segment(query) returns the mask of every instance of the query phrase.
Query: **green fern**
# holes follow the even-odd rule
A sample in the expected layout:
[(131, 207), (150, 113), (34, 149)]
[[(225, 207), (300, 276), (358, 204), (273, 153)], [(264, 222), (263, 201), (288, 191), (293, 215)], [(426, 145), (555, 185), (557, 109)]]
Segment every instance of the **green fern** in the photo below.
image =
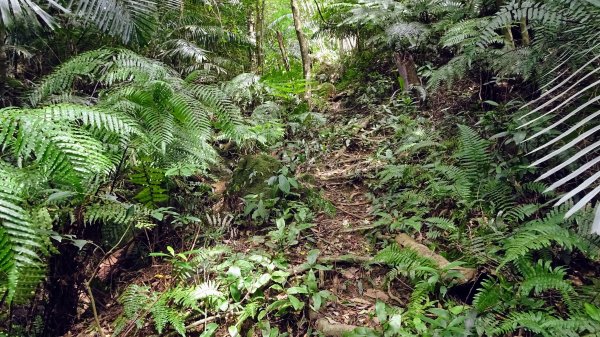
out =
[(162, 334), (169, 325), (178, 333), (182, 336), (186, 335), (185, 321), (188, 316), (188, 311), (202, 312), (203, 308), (199, 305), (202, 301), (206, 302), (214, 299), (223, 297), (223, 293), (220, 292), (216, 283), (212, 282), (207, 282), (195, 287), (174, 287), (162, 293), (153, 291), (149, 287), (145, 286), (132, 285), (127, 288), (120, 297), (119, 300), (123, 307), (123, 313), (116, 322), (115, 334), (120, 334), (125, 326), (131, 322), (135, 324), (139, 330), (143, 326), (148, 316), (152, 318), (155, 327), (158, 333)]
[(135, 199), (147, 206), (154, 206), (166, 202), (169, 198), (167, 191), (164, 187), (165, 179), (165, 171), (157, 168), (143, 166), (136, 168), (137, 172), (129, 176), (130, 182), (141, 187), (140, 191), (136, 194)]
[(522, 296), (528, 296), (532, 290), (535, 295), (538, 295), (547, 290), (557, 290), (562, 294), (565, 302), (569, 303), (574, 291), (573, 287), (569, 282), (565, 280), (566, 276), (566, 270), (562, 267), (552, 267), (549, 261), (540, 260), (535, 264), (531, 264), (525, 259), (521, 259), (515, 263), (524, 280), (520, 283), (519, 291)]
[(470, 127), (463, 125), (459, 125), (459, 149), (455, 156), (460, 162), (461, 168), (465, 170), (467, 174), (472, 175), (472, 179), (482, 174), (488, 174), (487, 170), (491, 162), (491, 157), (489, 149), (490, 145), (489, 141), (482, 139), (480, 135)]
[(476, 291), (478, 292), (474, 295), (473, 302), (473, 307), (480, 313), (484, 313), (491, 309), (496, 309), (499, 307), (501, 308), (503, 304), (506, 299), (507, 294), (511, 293), (506, 291), (506, 286), (498, 280), (495, 280), (490, 278), (485, 280), (481, 283), (481, 287)]
[(2, 183), (0, 187), (0, 288), (7, 293), (6, 301), (10, 303), (14, 302), (19, 303), (26, 302), (33, 294), (39, 283), (45, 276), (45, 266), (43, 262), (43, 257), (48, 254), (49, 240), (44, 232), (50, 229), (51, 220), (49, 216), (40, 216), (25, 209), (25, 201), (21, 195), (23, 184), (17, 182), (9, 175), (0, 169), (0, 179)]
[(125, 117), (95, 109), (81, 106), (65, 105), (59, 105), (38, 109), (23, 109), (7, 108), (0, 111), (0, 143), (4, 148), (3, 152), (10, 155), (15, 161), (18, 157), (25, 165), (35, 165), (51, 177), (62, 183), (83, 187), (82, 182), (99, 174), (106, 174), (115, 166), (113, 160), (108, 156), (104, 141), (95, 137), (95, 132), (116, 135), (123, 141), (129, 138), (136, 130), (134, 124)]
[(486, 201), (485, 207), (488, 212), (495, 215), (499, 213), (510, 212), (510, 211), (518, 213), (515, 215), (525, 215), (517, 211), (517, 202), (513, 188), (509, 184), (508, 182), (501, 180), (490, 180), (480, 186), (481, 199)]
[(537, 204), (521, 204), (523, 205), (518, 205), (506, 211), (503, 215), (503, 217), (506, 221), (514, 223), (521, 222), (538, 212), (541, 206)]
[(590, 250), (589, 241), (563, 226), (564, 212), (555, 212), (549, 214), (546, 218), (531, 221), (525, 224), (514, 233), (504, 244), (504, 248), (506, 252), (503, 264), (516, 260), (526, 255), (531, 252), (541, 250), (556, 245), (568, 251), (572, 251), (576, 248), (583, 252), (589, 252), (593, 254)]
[[(218, 155), (210, 143), (213, 138), (232, 140), (242, 145), (250, 141), (262, 141), (261, 135), (252, 130), (242, 116), (240, 108), (235, 105), (225, 90), (220, 86), (194, 83), (193, 78), (183, 79), (172, 69), (161, 63), (138, 55), (130, 51), (115, 49), (104, 49), (86, 53), (72, 59), (64, 64), (42, 82), (40, 86), (31, 94), (32, 104), (36, 105), (45, 102), (57, 93), (76, 91), (75, 80), (80, 78), (89, 83), (98, 83), (107, 88), (102, 95), (97, 108), (108, 111), (116, 111), (121, 115), (136, 121), (141, 141), (137, 151), (156, 158), (158, 164), (168, 169), (176, 161), (178, 166), (184, 163), (202, 170), (207, 168), (218, 160)], [(237, 86), (233, 83), (227, 90), (231, 91)]]
[(394, 243), (383, 249), (373, 258), (392, 267), (392, 269), (387, 276), (388, 281), (391, 281), (400, 276), (407, 277), (412, 280), (420, 280), (427, 276), (429, 276), (432, 270), (436, 271), (438, 267), (434, 261), (428, 258), (421, 256), (414, 250), (406, 248), (401, 248), (396, 244)]

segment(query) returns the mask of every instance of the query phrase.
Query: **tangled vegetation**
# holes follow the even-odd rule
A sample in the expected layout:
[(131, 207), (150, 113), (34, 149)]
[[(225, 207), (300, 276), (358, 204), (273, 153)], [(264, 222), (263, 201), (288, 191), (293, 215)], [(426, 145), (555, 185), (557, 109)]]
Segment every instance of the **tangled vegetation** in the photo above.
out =
[(596, 0), (201, 0), (54, 0), (0, 1), (0, 336), (254, 336), (271, 337), (316, 336), (351, 337), (406, 336), (456, 337), (473, 336), (600, 336), (600, 229), (599, 178), (600, 3)]

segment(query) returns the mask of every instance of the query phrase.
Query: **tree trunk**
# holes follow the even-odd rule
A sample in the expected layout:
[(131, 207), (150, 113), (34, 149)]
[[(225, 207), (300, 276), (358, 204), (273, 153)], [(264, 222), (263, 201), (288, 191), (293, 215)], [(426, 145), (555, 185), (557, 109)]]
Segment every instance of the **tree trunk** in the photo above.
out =
[[(521, 40), (522, 46), (529, 46), (530, 44), (530, 37), (527, 26), (527, 17), (522, 17), (519, 23), (521, 35)], [(522, 1), (520, 1), (520, 6), (522, 3)]]
[(8, 87), (7, 83), (8, 65), (8, 59), (7, 54), (5, 48), (6, 32), (4, 27), (0, 25), (0, 97), (4, 98)]
[[(513, 36), (511, 28), (511, 23), (507, 23), (505, 27), (504, 26), (503, 31), (505, 42), (511, 49), (515, 49), (514, 37)], [(503, 5), (503, 0), (496, 0), (496, 4), (497, 10), (500, 10)]]
[(309, 48), (308, 41), (302, 30), (302, 23), (297, 0), (290, 0), (295, 30), (300, 47), (301, 56), (303, 68), (304, 77), (306, 81), (307, 91), (307, 98), (309, 95), (309, 90), (308, 86), (311, 75), (311, 62), (309, 52)]
[(529, 46), (530, 44), (530, 37), (527, 26), (527, 20), (526, 18), (522, 18), (520, 22), (520, 27), (522, 38), (522, 45), (525, 46)]
[[(256, 34), (254, 17), (253, 6), (249, 6), (248, 14), (247, 19), (247, 23), (248, 33), (250, 40), (256, 43)], [(249, 48), (249, 59), (252, 73), (257, 71), (256, 48)]]
[(276, 32), (278, 43), (282, 58), (282, 61), (287, 72), (291, 71), (290, 70), (290, 66), (288, 57), (284, 42), (282, 33), (280, 31), (276, 31)]
[(409, 53), (403, 52), (394, 52), (394, 58), (399, 74), (403, 81), (403, 91), (407, 92), (411, 85), (421, 85), (420, 79), (418, 76), (416, 66), (414, 62), (413, 57)]
[(256, 45), (256, 57), (257, 69), (259, 73), (262, 73), (264, 65), (264, 47), (263, 49), (264, 41), (264, 18), (265, 4), (265, 0), (256, 0), (256, 7), (255, 12), (256, 16), (255, 23)]

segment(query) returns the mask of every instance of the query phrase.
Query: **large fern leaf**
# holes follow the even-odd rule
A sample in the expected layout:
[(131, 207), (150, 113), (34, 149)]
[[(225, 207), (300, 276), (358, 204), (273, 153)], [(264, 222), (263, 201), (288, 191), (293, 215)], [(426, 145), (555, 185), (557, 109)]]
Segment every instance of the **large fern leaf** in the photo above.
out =
[(22, 183), (16, 182), (9, 173), (0, 169), (0, 178), (2, 182), (0, 186), (0, 288), (7, 292), (7, 301), (10, 303), (14, 301), (20, 302), (28, 299), (37, 286), (39, 282), (45, 275), (45, 268), (42, 258), (47, 249), (46, 231), (48, 222), (36, 223), (30, 212), (24, 208), (25, 202), (20, 195), (23, 188)]

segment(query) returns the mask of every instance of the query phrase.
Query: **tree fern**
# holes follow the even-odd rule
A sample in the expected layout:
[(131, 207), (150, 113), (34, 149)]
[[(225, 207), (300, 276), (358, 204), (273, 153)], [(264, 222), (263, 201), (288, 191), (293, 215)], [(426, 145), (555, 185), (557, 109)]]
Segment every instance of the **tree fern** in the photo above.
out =
[[(43, 102), (56, 93), (73, 90), (74, 80), (84, 73), (88, 81), (101, 84), (108, 88), (102, 94), (98, 105), (99, 109), (116, 111), (132, 120), (136, 120), (144, 140), (137, 150), (143, 154), (162, 158), (157, 160), (167, 167), (173, 162), (184, 162), (204, 170), (219, 158), (209, 142), (214, 138), (223, 138), (236, 141), (241, 144), (247, 141), (260, 139), (258, 134), (251, 130), (241, 114), (240, 108), (235, 105), (221, 86), (194, 83), (193, 78), (183, 79), (172, 69), (161, 63), (138, 55), (129, 51), (117, 50), (103, 50), (83, 54), (65, 63), (51, 75), (31, 94), (32, 104)], [(221, 134), (215, 136), (215, 130)]]
[(23, 165), (35, 165), (42, 169), (46, 174), (62, 183), (82, 187), (81, 182), (98, 174), (105, 174), (113, 168), (114, 162), (106, 155), (105, 143), (93, 135), (93, 130), (101, 130), (105, 133), (113, 133), (126, 140), (135, 130), (135, 126), (125, 117), (82, 106), (60, 105), (38, 109), (21, 109), (7, 108), (0, 111), (0, 144), (4, 147), (3, 152), (10, 155), (12, 159), (21, 161)]
[[(8, 301), (21, 301), (32, 295), (32, 291), (45, 276), (45, 265), (43, 258), (47, 253), (50, 246), (49, 233), (52, 221), (50, 216), (40, 202), (31, 204), (23, 199), (24, 195), (35, 197), (40, 194), (39, 189), (46, 187), (51, 183), (53, 187), (70, 191), (85, 192), (91, 186), (90, 182), (100, 176), (106, 176), (115, 166), (114, 157), (110, 155), (111, 145), (117, 147), (137, 132), (134, 122), (123, 116), (84, 106), (60, 105), (35, 109), (24, 109), (8, 108), (0, 111), (0, 140), (2, 159), (0, 163), (0, 176), (3, 183), (0, 189), (0, 217), (2, 221), (1, 256), (3, 274), (0, 278), (0, 286), (8, 290)], [(26, 185), (17, 181), (28, 181)]]
[[(519, 128), (531, 128), (531, 134), (523, 141), (541, 140), (541, 145), (537, 146), (530, 154), (548, 152), (532, 162), (532, 167), (551, 162), (550, 168), (541, 175), (538, 180), (548, 179), (552, 181), (547, 191), (554, 191), (581, 178), (577, 187), (570, 188), (557, 203), (559, 205), (571, 199), (578, 201), (565, 216), (570, 216), (595, 199), (599, 190), (593, 188), (598, 176), (594, 168), (599, 159), (594, 155), (599, 143), (591, 141), (598, 130), (596, 119), (598, 113), (595, 108), (598, 97), (594, 91), (600, 82), (597, 78), (598, 71), (597, 62), (600, 46), (597, 42), (599, 25), (600, 7), (592, 2), (579, 0), (575, 1), (556, 0), (547, 2), (513, 1), (501, 10), (483, 35), (482, 40), (491, 35), (495, 28), (520, 20), (527, 20), (533, 27), (536, 36), (530, 48), (532, 52), (543, 56), (545, 67), (538, 70), (541, 89), (540, 96), (523, 107), (532, 107), (530, 111), (520, 114), (519, 118), (524, 122)], [(597, 217), (592, 227), (594, 232), (600, 231), (600, 217)], [(570, 171), (558, 178), (551, 177), (564, 170)], [(557, 133), (546, 140), (541, 138), (552, 132)]]
[(19, 23), (36, 26), (41, 22), (50, 27), (56, 27), (56, 22), (53, 16), (48, 13), (48, 8), (50, 4), (60, 9), (64, 9), (57, 3), (53, 1), (44, 1), (47, 3), (43, 5), (38, 4), (41, 1), (29, 1), (7, 0), (2, 0), (0, 3), (0, 12), (1, 22), (0, 22), (4, 29), (10, 29), (14, 27)]
[(49, 230), (50, 222), (49, 216), (45, 217), (35, 216), (29, 211), (24, 208), (25, 202), (21, 195), (23, 184), (15, 181), (11, 175), (7, 175), (0, 167), (0, 178), (3, 182), (0, 186), (0, 288), (7, 293), (7, 302), (26, 302), (45, 275), (45, 266), (42, 258), (47, 254), (49, 242), (45, 231)]
[(120, 38), (126, 43), (133, 41), (142, 42), (147, 39), (152, 32), (154, 32), (158, 23), (158, 16), (161, 11), (176, 10), (181, 10), (182, 4), (182, 0), (168, 0), (164, 1), (150, 0), (141, 1), (129, 0), (80, 0), (71, 3), (71, 11), (81, 18), (96, 25), (99, 29), (107, 33)]

